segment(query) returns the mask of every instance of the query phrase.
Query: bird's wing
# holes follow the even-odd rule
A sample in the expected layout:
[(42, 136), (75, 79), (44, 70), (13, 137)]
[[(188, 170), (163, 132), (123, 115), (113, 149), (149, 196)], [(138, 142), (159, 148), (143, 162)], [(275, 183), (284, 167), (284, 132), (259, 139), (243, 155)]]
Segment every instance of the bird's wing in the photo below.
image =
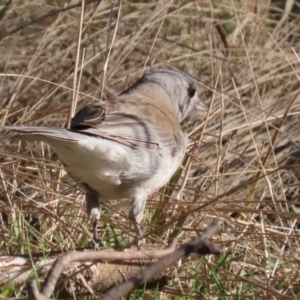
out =
[(115, 112), (109, 113), (105, 107), (98, 105), (88, 105), (77, 113), (72, 120), (70, 130), (80, 133), (90, 135), (97, 136), (118, 142), (125, 145), (133, 148), (137, 148), (141, 147), (151, 149), (162, 149), (169, 150), (172, 154), (176, 148), (176, 141), (174, 137), (164, 130), (164, 128), (158, 124), (151, 123), (147, 118), (142, 118), (134, 114), (119, 112)]

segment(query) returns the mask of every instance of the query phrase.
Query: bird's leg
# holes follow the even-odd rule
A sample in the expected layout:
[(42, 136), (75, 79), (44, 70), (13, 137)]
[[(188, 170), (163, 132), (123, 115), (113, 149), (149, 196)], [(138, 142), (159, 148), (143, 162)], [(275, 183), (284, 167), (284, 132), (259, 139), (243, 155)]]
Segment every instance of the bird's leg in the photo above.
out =
[(146, 242), (144, 236), (144, 234), (141, 228), (140, 223), (141, 219), (142, 219), (145, 207), (146, 199), (147, 198), (138, 198), (134, 197), (132, 201), (132, 205), (129, 214), (129, 219), (134, 222), (135, 232), (136, 230), (138, 240), (137, 245), (138, 248), (140, 248), (140, 246)]
[(135, 222), (134, 223), (135, 231), (136, 231), (138, 239), (137, 243), (137, 247), (140, 248), (141, 245), (146, 243), (146, 241), (144, 237), (144, 234), (139, 223)]
[(93, 238), (94, 242), (100, 246), (104, 246), (102, 239), (99, 237), (97, 228), (98, 220), (99, 219), (93, 218), (92, 217), (93, 231)]
[(97, 192), (93, 191), (90, 189), (86, 188), (86, 198), (87, 212), (89, 217), (92, 221), (93, 227), (93, 239), (95, 243), (99, 246), (104, 246), (102, 239), (99, 237), (97, 229), (97, 224), (98, 220), (100, 217), (99, 199), (99, 195)]

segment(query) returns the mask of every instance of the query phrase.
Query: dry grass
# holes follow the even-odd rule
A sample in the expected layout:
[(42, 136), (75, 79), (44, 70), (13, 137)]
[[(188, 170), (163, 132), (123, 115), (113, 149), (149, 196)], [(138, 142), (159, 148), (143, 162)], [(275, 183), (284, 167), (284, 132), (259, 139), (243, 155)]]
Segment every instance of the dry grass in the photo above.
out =
[[(108, 98), (124, 89), (149, 68), (172, 67), (188, 72), (199, 80), (199, 90), (204, 100), (211, 107), (207, 117), (195, 116), (185, 124), (190, 136), (189, 158), (184, 163), (184, 171), (173, 178), (170, 190), (162, 190), (149, 201), (143, 224), (145, 232), (156, 230), (148, 239), (161, 244), (177, 235), (181, 242), (202, 229), (215, 219), (222, 219), (225, 227), (220, 239), (224, 242), (223, 257), (185, 261), (171, 274), (176, 279), (161, 297), (165, 299), (210, 299), (299, 299), (299, 181), (300, 107), (299, 84), (300, 60), (297, 54), (300, 48), (299, 15), (288, 9), (289, 17), (280, 21), (283, 12), (278, 8), (272, 10), (280, 19), (272, 17), (267, 1), (261, 1), (259, 8), (244, 1), (245, 7), (238, 1), (141, 1), (116, 3), (112, 9), (109, 1), (86, 3), (83, 14), (79, 6), (56, 13), (49, 14), (63, 8), (65, 1), (35, 1), (13, 0), (4, 12), (0, 25), (0, 78), (1, 124), (29, 124), (43, 126), (64, 126), (73, 110), (100, 98)], [(0, 201), (1, 255), (68, 249), (86, 245), (88, 241), (87, 233), (90, 226), (86, 218), (83, 194), (63, 172), (61, 164), (47, 145), (10, 142), (3, 136), (1, 147), (1, 175)], [(102, 233), (107, 243), (126, 243), (133, 237), (129, 222), (104, 204)], [(14, 290), (3, 290), (9, 297), (21, 297), (25, 292), (21, 286)], [(19, 30), (15, 29), (45, 14), (49, 16)], [(39, 217), (40, 231), (29, 224)], [(80, 51), (78, 55), (78, 35), (80, 31)], [(195, 210), (186, 217), (182, 217), (189, 210)], [(163, 196), (163, 192), (173, 196)]]

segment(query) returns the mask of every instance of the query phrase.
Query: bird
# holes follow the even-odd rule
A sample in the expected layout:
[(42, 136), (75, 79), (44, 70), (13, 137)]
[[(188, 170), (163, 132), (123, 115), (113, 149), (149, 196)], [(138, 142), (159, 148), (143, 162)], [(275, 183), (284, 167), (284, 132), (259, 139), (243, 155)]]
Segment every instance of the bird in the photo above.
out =
[(187, 137), (181, 126), (182, 120), (194, 110), (199, 111), (207, 111), (206, 106), (197, 93), (196, 80), (191, 76), (181, 71), (170, 69), (155, 69), (147, 72), (131, 86), (121, 93), (109, 100), (88, 104), (78, 111), (72, 119), (68, 129), (64, 128), (21, 126), (3, 126), (3, 130), (18, 133), (11, 136), (17, 139), (31, 141), (42, 141), (49, 144), (62, 162), (66, 171), (85, 191), (87, 213), (93, 224), (93, 240), (97, 243), (103, 245), (102, 241), (98, 234), (97, 223), (100, 218), (100, 200), (105, 201), (115, 200), (120, 202), (122, 206), (129, 208), (129, 218), (134, 224), (138, 245), (145, 242), (144, 235), (140, 225), (144, 213), (146, 201), (148, 197), (168, 182), (180, 165), (187, 148)]

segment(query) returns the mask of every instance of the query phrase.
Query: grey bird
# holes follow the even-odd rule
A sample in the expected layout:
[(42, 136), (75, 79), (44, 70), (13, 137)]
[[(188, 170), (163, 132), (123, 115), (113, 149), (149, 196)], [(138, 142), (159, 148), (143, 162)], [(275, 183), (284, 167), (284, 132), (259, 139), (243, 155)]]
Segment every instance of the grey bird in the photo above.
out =
[(129, 209), (129, 217), (134, 223), (138, 239), (142, 241), (143, 235), (140, 225), (144, 210), (147, 197), (167, 183), (171, 177), (180, 165), (187, 147), (187, 138), (181, 127), (180, 123), (193, 109), (205, 111), (206, 107), (197, 94), (195, 79), (185, 73), (166, 69), (156, 69), (145, 74), (134, 84), (119, 95), (109, 101), (88, 105), (78, 111), (73, 118), (69, 129), (44, 127), (16, 126), (4, 126), (3, 130), (14, 131), (18, 133), (15, 138), (31, 141), (42, 141), (48, 143), (59, 157), (71, 177), (84, 188), (86, 195), (87, 212), (93, 223), (93, 237), (96, 242), (101, 243), (97, 230), (97, 221), (100, 217), (99, 201), (115, 200), (125, 202)]

